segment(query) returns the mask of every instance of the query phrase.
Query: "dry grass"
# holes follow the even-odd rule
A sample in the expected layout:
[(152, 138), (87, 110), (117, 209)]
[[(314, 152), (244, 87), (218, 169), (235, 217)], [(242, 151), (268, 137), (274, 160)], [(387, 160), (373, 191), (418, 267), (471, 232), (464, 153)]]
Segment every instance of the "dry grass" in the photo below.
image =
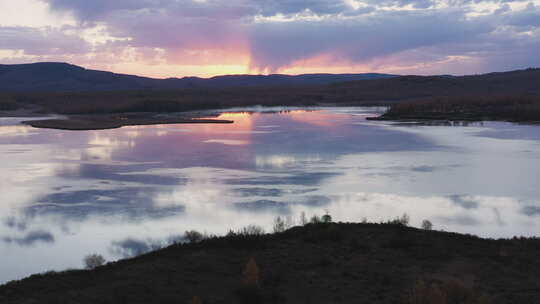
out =
[(429, 284), (422, 280), (418, 280), (410, 291), (403, 302), (406, 304), (487, 304), (491, 303), (488, 297), (471, 287), (468, 287), (462, 282), (453, 278), (453, 280), (447, 280), (441, 283), (433, 282)]

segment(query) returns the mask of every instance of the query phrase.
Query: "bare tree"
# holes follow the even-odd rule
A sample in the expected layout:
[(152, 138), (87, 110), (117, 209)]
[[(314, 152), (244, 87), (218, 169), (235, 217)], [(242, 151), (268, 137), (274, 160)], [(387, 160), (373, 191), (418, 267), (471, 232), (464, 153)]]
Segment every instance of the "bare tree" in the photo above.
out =
[(304, 226), (308, 223), (308, 218), (307, 220), (306, 213), (303, 211), (302, 210), (300, 217), (300, 223), (303, 227)]

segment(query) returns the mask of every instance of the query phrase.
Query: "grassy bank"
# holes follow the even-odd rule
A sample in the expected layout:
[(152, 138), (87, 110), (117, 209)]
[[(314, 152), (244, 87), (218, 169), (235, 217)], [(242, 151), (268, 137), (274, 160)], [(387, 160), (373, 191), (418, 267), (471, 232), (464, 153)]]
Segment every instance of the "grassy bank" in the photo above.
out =
[(467, 97), (458, 97), (434, 98), (392, 105), (388, 111), (380, 117), (371, 119), (375, 120), (441, 120), (468, 121), (499, 120), (517, 122), (540, 122), (540, 96), (494, 96), (490, 97), (472, 96)]
[(432, 303), (536, 303), (540, 295), (540, 262), (537, 257), (540, 253), (540, 240), (518, 238), (506, 240), (490, 240), (467, 235), (411, 228), (398, 222), (382, 224), (319, 223), (296, 227), (272, 234), (264, 234), (255, 229), (233, 232), (224, 237), (192, 238), (192, 243), (181, 243), (135, 258), (107, 264), (92, 270), (75, 270), (58, 273), (46, 273), (0, 286), (0, 303), (7, 303), (405, 303), (409, 304)]

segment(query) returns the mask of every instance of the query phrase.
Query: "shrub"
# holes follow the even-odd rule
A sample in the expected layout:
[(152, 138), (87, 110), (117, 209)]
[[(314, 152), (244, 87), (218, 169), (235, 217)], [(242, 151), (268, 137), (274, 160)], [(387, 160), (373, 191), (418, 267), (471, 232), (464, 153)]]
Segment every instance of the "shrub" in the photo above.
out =
[(311, 217), (309, 222), (312, 224), (318, 224), (322, 223), (322, 219), (318, 215), (314, 215)]
[(392, 220), (387, 223), (397, 225), (408, 226), (410, 221), (410, 218), (408, 214), (406, 213), (405, 213), (400, 217), (398, 217), (393, 220)]
[(194, 243), (202, 241), (204, 239), (204, 235), (201, 233), (195, 230), (191, 230), (189, 231), (185, 231), (184, 238), (190, 243)]
[(321, 219), (323, 223), (330, 223), (332, 222), (332, 218), (330, 214), (327, 211), (325, 215), (323, 215)]
[(422, 229), (427, 230), (432, 230), (433, 228), (433, 223), (432, 225), (431, 221), (427, 220), (423, 220), (422, 223)]
[(265, 247), (264, 236), (265, 238), (265, 232), (263, 228), (259, 226), (255, 225), (250, 225), (243, 228), (239, 229), (235, 231), (230, 229), (226, 236), (226, 245), (231, 247), (249, 249)]
[(243, 273), (244, 277), (244, 279), (243, 283), (246, 285), (259, 285), (259, 269), (256, 263), (254, 258), (250, 258), (247, 264)]
[(245, 227), (244, 227), (239, 230), (237, 234), (245, 236), (260, 236), (264, 234), (265, 234), (265, 230), (261, 226), (255, 225), (249, 225)]
[(84, 260), (85, 267), (88, 269), (94, 269), (97, 267), (104, 265), (106, 261), (102, 255), (96, 254), (90, 254), (85, 257)]

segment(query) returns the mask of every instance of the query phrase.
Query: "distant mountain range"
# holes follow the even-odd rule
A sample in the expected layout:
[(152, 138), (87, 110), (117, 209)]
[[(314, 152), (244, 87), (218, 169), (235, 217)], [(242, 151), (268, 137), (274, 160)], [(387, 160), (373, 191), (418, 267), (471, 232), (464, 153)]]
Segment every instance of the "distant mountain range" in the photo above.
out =
[(385, 79), (395, 77), (398, 75), (372, 73), (356, 74), (318, 74), (288, 75), (279, 74), (265, 75), (228, 75), (209, 78), (190, 77), (178, 78), (158, 79), (86, 69), (82, 67), (65, 63), (45, 63), (6, 65), (0, 65), (0, 91), (5, 92), (86, 92), (132, 90), (196, 88), (205, 88), (252, 87), (322, 85), (340, 82), (374, 79)]
[(392, 105), (400, 103), (437, 101), (444, 105), (450, 99), (478, 105), (480, 101), (495, 102), (500, 106), (501, 100), (512, 103), (531, 104), (540, 97), (540, 69), (531, 69), (466, 76), (399, 76), (380, 74), (313, 74), (293, 76), (283, 75), (247, 75), (221, 76), (210, 78), (155, 79), (90, 70), (67, 64), (42, 63), (25, 65), (0, 65), (0, 110), (33, 109), (54, 113), (69, 114), (148, 112), (177, 112), (259, 105), (266, 106), (297, 106), (329, 104), (338, 105)]

